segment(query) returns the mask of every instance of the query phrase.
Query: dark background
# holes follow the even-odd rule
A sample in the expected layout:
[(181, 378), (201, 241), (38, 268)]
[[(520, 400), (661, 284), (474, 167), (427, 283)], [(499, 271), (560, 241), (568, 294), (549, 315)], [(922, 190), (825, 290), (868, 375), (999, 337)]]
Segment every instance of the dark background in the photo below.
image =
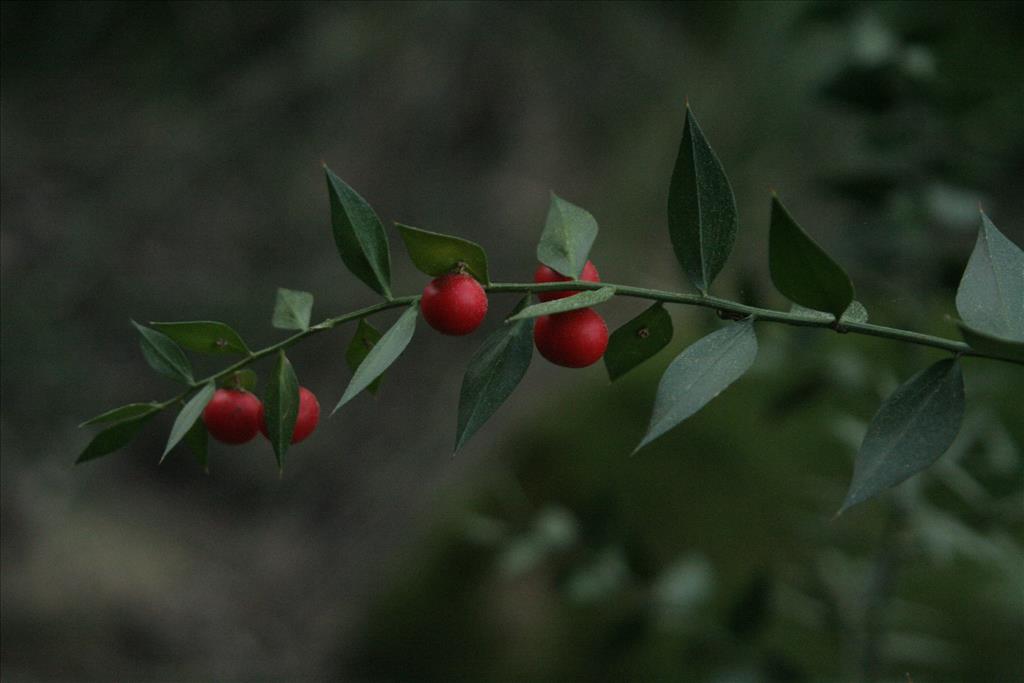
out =
[[(75, 425), (110, 406), (169, 396), (176, 389), (147, 370), (128, 320), (226, 320), (259, 347), (280, 337), (268, 324), (276, 286), (314, 291), (316, 319), (369, 304), (375, 295), (345, 271), (331, 243), (322, 159), (366, 197), (383, 218), (466, 236), (486, 246), (495, 280), (528, 280), (551, 189), (592, 212), (603, 228), (592, 254), (605, 280), (686, 290), (665, 233), (665, 200), (687, 98), (730, 176), (742, 217), (737, 249), (715, 289), (745, 301), (785, 308), (766, 276), (768, 193), (774, 187), (800, 222), (849, 270), (873, 321), (955, 337), (953, 295), (976, 234), (979, 203), (1017, 244), (1024, 242), (1024, 12), (1018, 3), (591, 3), (156, 4), (7, 2), (2, 9), (2, 416), (2, 675), (5, 680), (606, 680), (785, 681), (858, 680), (1007, 681), (1024, 679), (1023, 371), (984, 360), (967, 362), (969, 410), (959, 441), (929, 473), (833, 522), (864, 427), (883, 396), (939, 354), (890, 342), (786, 329), (763, 329), (758, 363), (747, 377), (657, 445), (630, 460), (670, 350), (611, 387), (600, 365), (577, 372), (538, 359), (513, 398), (456, 459), (450, 457), (459, 382), (468, 356), (515, 299), (494, 294), (486, 329), (467, 338), (443, 338), (425, 326), (386, 377), (378, 399), (358, 398), (293, 452), (281, 478), (266, 442), (213, 450), (207, 477), (184, 448), (156, 466), (172, 416), (159, 417), (127, 450), (79, 467), (70, 465), (90, 436)], [(329, 410), (347, 383), (345, 329), (310, 339), (290, 353), (301, 380)], [(675, 309), (675, 352), (717, 325), (707, 312)], [(424, 284), (390, 228), (396, 293), (416, 293)], [(643, 303), (617, 300), (601, 309), (614, 327), (640, 311)]]

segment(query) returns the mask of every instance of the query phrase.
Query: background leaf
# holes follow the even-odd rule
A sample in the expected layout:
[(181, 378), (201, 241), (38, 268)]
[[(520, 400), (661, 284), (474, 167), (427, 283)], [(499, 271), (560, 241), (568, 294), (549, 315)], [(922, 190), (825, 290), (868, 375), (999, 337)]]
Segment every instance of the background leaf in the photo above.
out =
[(333, 410), (332, 414), (370, 385), (376, 379), (396, 360), (408, 345), (414, 334), (419, 309), (414, 303), (403, 313), (395, 323), (370, 350), (366, 357), (357, 368), (343, 395)]
[(76, 460), (76, 464), (92, 460), (108, 454), (120, 449), (132, 441), (141, 429), (157, 412), (150, 412), (117, 422), (95, 435), (91, 441)]
[(482, 283), (489, 284), (486, 254), (481, 246), (475, 243), (461, 238), (428, 231), (406, 225), (395, 223), (398, 229), (413, 263), (421, 272), (434, 277), (449, 273), (461, 262), (465, 264), (470, 273)]
[(960, 364), (954, 359), (945, 359), (916, 374), (887, 398), (871, 421), (856, 458), (853, 478), (839, 513), (898, 484), (932, 464), (946, 451), (958, 433), (965, 408), (964, 387)]
[(197, 352), (212, 354), (234, 354), (249, 355), (251, 352), (238, 333), (225, 323), (213, 321), (185, 321), (181, 322), (151, 322), (151, 326), (169, 337), (178, 344), (186, 349)]
[(202, 419), (195, 421), (192, 427), (186, 434), (184, 438), (185, 442), (195, 455), (197, 462), (204, 471), (209, 475), (208, 456), (208, 432)]
[(244, 368), (234, 372), (222, 381), (221, 386), (225, 388), (234, 389), (242, 389), (251, 393), (255, 391), (258, 383), (258, 377), (255, 371), (248, 368)]
[[(841, 318), (841, 322), (849, 322), (864, 323), (868, 321), (869, 317), (868, 312), (861, 302), (853, 300), (846, 309)], [(808, 308), (795, 303), (790, 306), (790, 313), (798, 314), (813, 319), (830, 321), (834, 320), (834, 316), (828, 313)]]
[(684, 129), (670, 184), (668, 200), (668, 223), (670, 236), (677, 258), (688, 278), (695, 288), (705, 293), (728, 259), (735, 241), (737, 226), (737, 210), (733, 192), (720, 162), (706, 140), (691, 111), (687, 105)]
[(812, 309), (830, 313), (836, 318), (841, 317), (853, 299), (853, 286), (847, 274), (831, 257), (814, 242), (792, 218), (777, 197), (773, 196), (769, 242), (769, 260), (772, 280), (778, 290), (793, 302)]
[(279, 470), (283, 469), (284, 457), (290, 445), (298, 413), (299, 403), (299, 383), (293, 368), (284, 351), (278, 352), (278, 360), (268, 381), (264, 396), (265, 416), (269, 439), (274, 450)]
[(668, 367), (662, 377), (658, 387), (652, 416), (647, 432), (635, 450), (639, 450), (695, 413), (745, 373), (754, 362), (758, 347), (752, 319), (728, 325), (704, 337), (685, 349)]
[[(350, 369), (354, 372), (381, 338), (381, 333), (364, 318), (360, 318), (356, 331), (346, 350), (346, 361)], [(371, 394), (376, 394), (383, 378), (383, 373), (375, 378), (365, 389)]]
[(673, 326), (671, 316), (665, 309), (662, 303), (657, 302), (636, 317), (615, 330), (610, 337), (608, 346), (603, 358), (610, 380), (614, 381), (629, 371), (653, 356), (668, 345), (673, 335)]
[[(472, 357), (468, 365), (460, 391), (456, 437), (454, 450), (458, 451), (495, 412), (512, 393), (525, 375), (532, 359), (533, 349), (533, 319), (522, 319), (498, 329), (486, 339)], [(531, 299), (528, 295), (522, 299), (513, 311), (522, 310)]]
[(160, 462), (164, 460), (167, 455), (192, 428), (213, 396), (216, 389), (214, 382), (208, 382), (185, 404), (175, 420), (162, 456)]
[(278, 288), (276, 295), (275, 305), (272, 318), (273, 327), (286, 330), (305, 330), (309, 328), (314, 298), (311, 293), (283, 288)]
[(372, 289), (390, 299), (390, 258), (387, 237), (379, 218), (368, 203), (325, 165), (324, 169), (330, 198), (332, 229), (339, 254), (348, 269)]
[(974, 329), (962, 321), (956, 322), (964, 339), (972, 349), (1009, 359), (1024, 362), (1024, 342), (1009, 340)]
[(140, 342), (143, 354), (149, 365), (159, 373), (173, 380), (188, 384), (194, 382), (191, 366), (183, 351), (173, 340), (161, 333), (132, 321), (141, 336)]
[(562, 275), (578, 279), (581, 275), (598, 232), (597, 222), (589, 212), (559, 197), (552, 192), (550, 204), (544, 229), (537, 247), (537, 259)]
[(588, 308), (607, 301), (613, 297), (615, 293), (614, 287), (607, 286), (596, 290), (585, 290), (571, 296), (546, 302), (539, 303), (526, 307), (506, 320), (508, 322), (558, 313), (584, 308)]
[(1024, 342), (1024, 252), (1001, 233), (986, 215), (982, 212), (980, 232), (958, 288), (956, 299), (957, 310), (965, 323), (978, 332), (1011, 341)]
[(80, 424), (79, 427), (83, 427), (95, 425), (115, 423), (142, 416), (159, 411), (160, 405), (153, 403), (132, 403), (107, 411), (88, 420)]

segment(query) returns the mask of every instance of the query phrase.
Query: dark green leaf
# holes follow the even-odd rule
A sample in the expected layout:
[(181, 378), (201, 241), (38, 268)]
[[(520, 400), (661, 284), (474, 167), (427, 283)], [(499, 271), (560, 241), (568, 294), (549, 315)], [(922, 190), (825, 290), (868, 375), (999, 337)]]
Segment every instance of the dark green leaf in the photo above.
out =
[(140, 341), (143, 354), (149, 365), (159, 373), (171, 379), (190, 385), (193, 381), (191, 366), (182, 349), (172, 340), (162, 333), (131, 321), (141, 335)]
[(731, 324), (704, 337), (685, 349), (667, 368), (658, 386), (653, 412), (648, 430), (636, 450), (642, 448), (695, 413), (745, 373), (755, 360), (758, 347), (752, 319)]
[(283, 469), (284, 457), (290, 445), (299, 409), (299, 382), (290, 362), (282, 349), (278, 354), (278, 359), (271, 375), (268, 379), (264, 399), (266, 425), (270, 441), (275, 453), (279, 469)]
[[(359, 322), (355, 333), (346, 351), (346, 361), (350, 369), (354, 372), (365, 359), (371, 350), (381, 338), (381, 333), (364, 318), (360, 318)], [(382, 373), (368, 385), (366, 389), (370, 394), (376, 394), (383, 378)]]
[(273, 327), (286, 330), (305, 330), (309, 328), (314, 298), (311, 293), (282, 288), (278, 288), (272, 320)]
[[(533, 319), (524, 319), (500, 328), (489, 336), (471, 358), (464, 377), (460, 393), (456, 438), (454, 451), (458, 451), (479, 428), (490, 418), (510, 395), (525, 375), (532, 359), (533, 347), (532, 333)], [(527, 296), (522, 299), (513, 312), (523, 309), (531, 299)]]
[(390, 258), (387, 237), (379, 218), (368, 203), (325, 165), (324, 167), (329, 191), (333, 234), (339, 254), (350, 271), (375, 291), (390, 299)]
[(332, 412), (332, 414), (370, 385), (377, 378), (396, 360), (408, 345), (414, 334), (419, 308), (413, 303), (370, 350), (366, 357), (357, 368), (348, 386)]
[(954, 359), (945, 359), (916, 374), (887, 398), (871, 421), (856, 458), (852, 483), (839, 512), (876, 495), (930, 466), (948, 449), (959, 431), (965, 408), (964, 387), (960, 364)]
[(733, 192), (720, 162), (706, 140), (688, 106), (683, 134), (670, 184), (668, 203), (668, 226), (673, 247), (686, 275), (696, 289), (705, 293), (728, 259), (734, 243), (737, 229), (737, 211)]
[(150, 412), (120, 421), (108, 427), (96, 435), (76, 460), (77, 464), (98, 458), (120, 449), (132, 441), (141, 429), (156, 413)]
[(614, 287), (607, 286), (596, 290), (586, 290), (570, 296), (528, 306), (506, 320), (508, 322), (558, 313), (584, 308), (588, 308), (607, 301), (613, 297), (615, 293)]
[(461, 262), (476, 279), (485, 284), (489, 284), (486, 254), (481, 246), (473, 242), (457, 237), (432, 232), (401, 224), (396, 224), (414, 264), (421, 272), (434, 277), (452, 272)]
[(258, 376), (253, 370), (246, 368), (234, 372), (222, 381), (223, 388), (236, 389), (241, 389), (252, 393), (255, 391), (258, 381)]
[[(846, 323), (866, 323), (869, 318), (866, 308), (858, 301), (854, 300), (849, 305), (841, 318), (841, 322)], [(791, 305), (789, 312), (817, 320), (830, 321), (834, 321), (834, 316), (831, 314), (811, 309), (795, 303)]]
[(607, 349), (604, 355), (604, 360), (611, 382), (615, 380), (653, 356), (668, 345), (673, 335), (673, 326), (671, 317), (660, 301), (619, 328), (611, 335)]
[(154, 328), (165, 334), (185, 349), (202, 353), (217, 354), (232, 354), (249, 355), (251, 352), (240, 336), (230, 327), (224, 323), (213, 321), (188, 321), (186, 322), (156, 322), (150, 323)]
[(204, 409), (213, 396), (216, 389), (215, 384), (211, 381), (204, 385), (182, 408), (173, 425), (164, 451), (160, 459), (161, 463), (167, 455), (189, 431), (201, 415)]
[(208, 456), (208, 433), (203, 420), (197, 420), (186, 434), (184, 438), (185, 442), (195, 455), (197, 462), (204, 471), (209, 475)]
[(546, 223), (537, 248), (537, 260), (565, 276), (578, 280), (588, 259), (589, 252), (598, 232), (597, 222), (589, 212), (557, 196), (552, 192)]
[(107, 411), (88, 420), (80, 424), (79, 427), (115, 423), (150, 414), (160, 410), (160, 405), (153, 403), (132, 403)]
[(971, 348), (977, 351), (1012, 360), (1024, 362), (1024, 342), (1005, 339), (976, 330), (961, 321), (956, 321), (964, 339)]
[(978, 332), (1014, 342), (1024, 342), (1024, 252), (1001, 233), (986, 215), (981, 213), (981, 226), (977, 240), (960, 283), (956, 297), (956, 307), (965, 323)]
[(769, 242), (769, 255), (771, 278), (777, 289), (793, 302), (814, 310), (827, 312), (839, 319), (853, 300), (853, 286), (848, 276), (841, 267), (812, 240), (793, 219), (777, 198), (773, 196)]

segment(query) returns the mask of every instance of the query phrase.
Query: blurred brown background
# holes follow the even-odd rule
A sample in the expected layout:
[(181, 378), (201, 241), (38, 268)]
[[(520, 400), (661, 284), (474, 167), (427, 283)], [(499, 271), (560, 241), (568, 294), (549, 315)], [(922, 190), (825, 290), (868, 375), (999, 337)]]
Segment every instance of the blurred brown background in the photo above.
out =
[[(260, 347), (280, 337), (268, 324), (276, 286), (315, 292), (317, 319), (368, 304), (374, 295), (342, 267), (331, 241), (321, 159), (365, 196), (383, 218), (466, 236), (486, 246), (496, 280), (529, 279), (550, 189), (593, 212), (603, 229), (592, 254), (606, 281), (686, 288), (668, 245), (664, 205), (687, 98), (730, 176), (742, 216), (738, 246), (717, 287), (721, 294), (784, 308), (766, 277), (768, 190), (774, 187), (803, 225), (849, 270), (874, 321), (952, 336), (953, 291), (973, 243), (979, 202), (1012, 240), (1024, 243), (1024, 13), (1017, 3), (5, 3), (2, 9), (2, 416), (2, 675), (5, 681), (380, 680), (857, 680), (1008, 681), (1024, 678), (1024, 636), (1021, 370), (979, 360), (968, 365), (970, 412), (960, 440), (932, 472), (832, 523), (864, 425), (883, 396), (936, 353), (877, 341), (767, 328), (753, 373), (661, 443), (630, 460), (669, 351), (612, 387), (599, 366), (572, 373), (539, 359), (511, 400), (456, 459), (449, 457), (461, 371), (484, 334), (446, 339), (423, 326), (374, 399), (356, 400), (293, 451), (282, 479), (266, 442), (213, 450), (207, 477), (184, 449), (156, 466), (172, 417), (157, 419), (129, 449), (77, 468), (70, 465), (89, 437), (75, 425), (107, 408), (176, 391), (146, 368), (128, 320), (223, 319)], [(343, 357), (347, 330), (313, 338), (290, 353), (300, 378), (329, 410), (349, 380)], [(424, 283), (391, 230), (395, 292), (417, 292)], [(707, 313), (676, 310), (676, 350), (715, 326)], [(639, 312), (641, 303), (624, 301), (606, 307), (613, 326)], [(515, 300), (495, 295), (487, 330)]]

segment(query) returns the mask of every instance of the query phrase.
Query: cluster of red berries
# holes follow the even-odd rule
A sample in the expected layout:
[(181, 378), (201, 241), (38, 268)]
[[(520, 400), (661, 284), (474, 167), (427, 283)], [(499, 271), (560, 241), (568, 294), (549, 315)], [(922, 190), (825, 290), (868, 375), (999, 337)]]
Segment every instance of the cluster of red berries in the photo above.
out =
[[(202, 418), (209, 434), (218, 441), (228, 444), (243, 444), (254, 438), (258, 431), (269, 438), (265, 417), (265, 411), (263, 403), (251, 393), (243, 389), (218, 389), (203, 411)], [(299, 387), (299, 408), (291, 441), (293, 445), (305, 439), (316, 429), (321, 409), (314, 393), (304, 387)]]
[[(551, 362), (565, 367), (580, 368), (593, 364), (603, 356), (608, 344), (608, 328), (602, 317), (589, 307), (537, 318), (534, 327), (534, 342), (539, 352)], [(481, 324), (487, 312), (488, 302), (486, 293), (478, 281), (468, 274), (456, 273), (441, 276), (430, 282), (424, 290), (421, 302), (421, 309), (424, 319), (433, 327), (444, 334), (455, 335), (469, 334)], [(572, 280), (541, 263), (533, 274), (535, 283), (563, 282)], [(579, 280), (591, 282), (600, 282), (598, 271), (588, 259)], [(559, 299), (578, 293), (574, 291), (549, 291), (538, 295), (542, 302)]]

